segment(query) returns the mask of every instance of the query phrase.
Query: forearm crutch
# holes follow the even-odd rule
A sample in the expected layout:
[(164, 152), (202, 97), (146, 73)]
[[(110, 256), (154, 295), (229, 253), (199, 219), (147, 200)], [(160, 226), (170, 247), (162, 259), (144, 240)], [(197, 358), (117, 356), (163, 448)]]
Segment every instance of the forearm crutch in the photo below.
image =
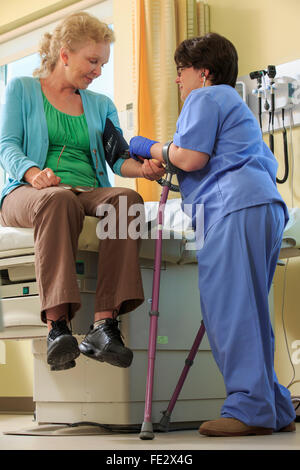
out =
[[(169, 149), (172, 142), (169, 142), (163, 146), (163, 157), (166, 164), (166, 179), (158, 181), (163, 187), (159, 203), (157, 219), (157, 236), (155, 244), (155, 254), (152, 293), (151, 308), (149, 313), (150, 317), (149, 342), (148, 349), (148, 365), (145, 402), (144, 419), (141, 429), (140, 435), (140, 439), (146, 440), (150, 440), (154, 438), (152, 419), (152, 400), (154, 380), (154, 371), (156, 352), (156, 345), (159, 309), (160, 274), (162, 254), (162, 238), (165, 206), (168, 196), (169, 190), (179, 191), (178, 185), (172, 185), (172, 177), (178, 171), (171, 163), (169, 159)], [(174, 393), (169, 404), (168, 408), (164, 413), (160, 425), (160, 430), (166, 430), (168, 426), (171, 414), (189, 369), (197, 352), (200, 343), (205, 331), (204, 326), (202, 321), (199, 331), (197, 335)]]

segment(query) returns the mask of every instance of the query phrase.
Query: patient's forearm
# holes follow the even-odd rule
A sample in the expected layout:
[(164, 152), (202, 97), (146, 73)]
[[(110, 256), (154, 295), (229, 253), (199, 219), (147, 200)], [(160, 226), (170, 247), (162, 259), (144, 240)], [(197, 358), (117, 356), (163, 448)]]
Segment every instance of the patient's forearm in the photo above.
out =
[(131, 178), (143, 177), (142, 167), (141, 163), (140, 163), (135, 160), (131, 158), (125, 160), (123, 164), (122, 163), (121, 172), (122, 176), (125, 177)]

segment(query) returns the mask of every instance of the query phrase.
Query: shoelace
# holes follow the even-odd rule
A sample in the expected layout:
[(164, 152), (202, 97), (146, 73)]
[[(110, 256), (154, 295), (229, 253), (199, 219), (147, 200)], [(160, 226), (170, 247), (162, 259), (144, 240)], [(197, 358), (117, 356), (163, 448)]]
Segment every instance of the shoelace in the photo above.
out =
[[(124, 344), (122, 338), (124, 338), (124, 337), (118, 327), (118, 324), (121, 323), (120, 321), (111, 319), (107, 319), (101, 326), (102, 326), (104, 332), (110, 334), (108, 335), (112, 338), (115, 338), (119, 340)], [(93, 324), (92, 327), (90, 328), (93, 328)]]
[(67, 325), (65, 318), (64, 320), (51, 321), (51, 324), (52, 328), (49, 333), (49, 337), (54, 340), (55, 339), (59, 336), (63, 334), (71, 334), (71, 332)]

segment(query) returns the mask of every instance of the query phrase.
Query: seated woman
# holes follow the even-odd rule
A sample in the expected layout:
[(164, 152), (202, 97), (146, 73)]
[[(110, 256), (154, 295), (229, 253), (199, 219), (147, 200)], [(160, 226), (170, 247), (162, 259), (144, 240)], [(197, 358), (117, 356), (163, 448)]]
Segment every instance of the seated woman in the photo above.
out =
[[(108, 26), (84, 11), (68, 16), (57, 26), (52, 34), (45, 34), (40, 46), (41, 65), (32, 77), (15, 78), (7, 85), (5, 102), (1, 122), (0, 155), (2, 165), (10, 177), (1, 194), (1, 222), (3, 226), (34, 227), (36, 277), (39, 289), (42, 321), (49, 325), (47, 360), (53, 370), (64, 370), (75, 366), (75, 360), (81, 352), (89, 357), (121, 367), (128, 367), (132, 360), (132, 352), (123, 344), (116, 317), (136, 309), (144, 300), (142, 283), (138, 257), (140, 241), (127, 236), (114, 239), (106, 238), (99, 243), (98, 279), (95, 300), (95, 322), (80, 346), (72, 335), (68, 323), (80, 307), (80, 297), (77, 282), (75, 264), (78, 240), (85, 215), (96, 216), (97, 207), (102, 204), (111, 204), (118, 210), (120, 196), (127, 199), (127, 207), (137, 203), (143, 204), (142, 197), (132, 189), (112, 188), (108, 179), (102, 140), (102, 136), (107, 117), (119, 129), (119, 122), (115, 106), (108, 97), (87, 90), (88, 85), (101, 74), (102, 67), (108, 62), (114, 34)], [(164, 167), (149, 161), (141, 164), (131, 159), (125, 160), (121, 158), (114, 163), (113, 172), (124, 177), (143, 177), (153, 180), (160, 178), (164, 172)], [(122, 214), (128, 226), (132, 217)]]

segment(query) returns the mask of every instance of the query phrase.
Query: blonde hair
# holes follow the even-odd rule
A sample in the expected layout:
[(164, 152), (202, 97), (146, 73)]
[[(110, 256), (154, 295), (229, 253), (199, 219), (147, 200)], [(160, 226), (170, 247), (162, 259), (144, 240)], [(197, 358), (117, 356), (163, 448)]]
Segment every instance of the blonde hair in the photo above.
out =
[(61, 47), (64, 47), (71, 51), (75, 51), (81, 45), (91, 40), (98, 42), (113, 42), (115, 39), (113, 31), (107, 25), (88, 13), (84, 12), (79, 12), (70, 15), (61, 21), (56, 27), (52, 33), (45, 33), (41, 40), (39, 48), (39, 54), (41, 58), (41, 63), (39, 68), (34, 71), (33, 76), (43, 78), (49, 75), (54, 69), (59, 57)]

